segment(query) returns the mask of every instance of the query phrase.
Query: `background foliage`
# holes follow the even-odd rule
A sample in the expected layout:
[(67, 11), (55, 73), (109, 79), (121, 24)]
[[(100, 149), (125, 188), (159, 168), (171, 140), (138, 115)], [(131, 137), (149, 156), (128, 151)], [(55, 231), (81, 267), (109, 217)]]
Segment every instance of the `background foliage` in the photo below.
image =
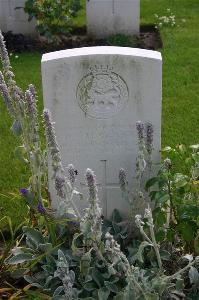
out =
[(29, 15), (30, 21), (34, 17), (37, 23), (37, 29), (40, 35), (46, 37), (50, 41), (55, 40), (58, 42), (62, 34), (66, 34), (70, 32), (72, 28), (72, 23), (73, 19), (76, 15), (77, 11), (81, 8), (80, 0), (26, 0), (25, 5), (25, 10)]

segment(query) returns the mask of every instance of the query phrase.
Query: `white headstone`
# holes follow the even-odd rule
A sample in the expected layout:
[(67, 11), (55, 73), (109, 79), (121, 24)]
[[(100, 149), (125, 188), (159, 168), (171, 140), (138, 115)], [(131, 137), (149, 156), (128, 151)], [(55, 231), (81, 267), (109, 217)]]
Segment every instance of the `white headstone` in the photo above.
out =
[(120, 34), (131, 35), (135, 35), (139, 34), (140, 10), (140, 0), (87, 0), (87, 8), (86, 6), (87, 14), (87, 29), (88, 35), (94, 37), (103, 38), (111, 35)]
[[(25, 13), (23, 9), (26, 0), (0, 0), (0, 29), (4, 32), (12, 31), (14, 34), (35, 35), (36, 35), (36, 30), (35, 28), (36, 24), (35, 20), (33, 20), (29, 22), (28, 19), (28, 14)], [(23, 7), (20, 9), (16, 9), (16, 7)]]
[[(124, 168), (130, 176), (129, 184), (132, 188), (137, 152), (137, 135), (135, 125), (138, 120), (149, 121), (154, 125), (154, 155), (153, 159), (157, 162), (160, 158), (159, 152), (161, 145), (161, 93), (162, 67), (161, 54), (155, 51), (117, 47), (89, 47), (67, 50), (44, 54), (42, 60), (42, 74), (43, 84), (44, 106), (50, 110), (55, 124), (57, 139), (60, 146), (64, 167), (72, 163), (78, 171), (77, 186), (85, 194), (85, 181), (84, 177), (86, 168), (93, 169), (97, 177), (100, 201), (105, 215), (109, 217), (115, 207), (125, 214), (130, 209), (121, 196), (118, 177), (120, 168)], [(56, 198), (52, 183), (50, 180), (50, 191), (54, 202)]]

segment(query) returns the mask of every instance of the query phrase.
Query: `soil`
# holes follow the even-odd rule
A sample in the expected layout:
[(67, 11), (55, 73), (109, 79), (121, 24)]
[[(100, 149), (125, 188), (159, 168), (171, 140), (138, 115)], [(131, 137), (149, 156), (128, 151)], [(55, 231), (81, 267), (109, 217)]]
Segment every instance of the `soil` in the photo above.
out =
[(49, 52), (66, 49), (76, 48), (90, 46), (107, 46), (105, 45), (127, 46), (141, 48), (145, 49), (156, 50), (162, 48), (162, 43), (159, 31), (155, 27), (154, 25), (146, 25), (141, 27), (139, 36), (135, 36), (131, 41), (130, 37), (129, 40), (125, 41), (125, 45), (119, 38), (115, 39), (95, 39), (89, 38), (86, 34), (86, 28), (79, 28), (74, 30), (71, 34), (66, 36), (62, 36), (60, 44), (52, 43), (47, 43), (45, 39), (42, 38), (34, 39), (27, 37), (21, 34), (14, 34), (11, 32), (3, 33), (7, 48), (9, 52), (14, 52), (18, 53), (30, 51), (36, 51), (42, 53)]

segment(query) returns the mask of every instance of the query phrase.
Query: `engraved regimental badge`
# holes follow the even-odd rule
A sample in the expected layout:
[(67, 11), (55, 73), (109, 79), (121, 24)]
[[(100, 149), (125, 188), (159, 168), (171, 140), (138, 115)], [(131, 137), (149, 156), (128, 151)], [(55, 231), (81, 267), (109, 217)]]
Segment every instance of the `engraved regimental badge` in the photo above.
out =
[(90, 68), (88, 74), (83, 77), (78, 85), (76, 96), (77, 94), (77, 100), (80, 107), (85, 113), (85, 114), (98, 119), (104, 119), (112, 117), (120, 111), (128, 100), (128, 88), (125, 82), (122, 77), (113, 71), (113, 69), (107, 66), (97, 66)]

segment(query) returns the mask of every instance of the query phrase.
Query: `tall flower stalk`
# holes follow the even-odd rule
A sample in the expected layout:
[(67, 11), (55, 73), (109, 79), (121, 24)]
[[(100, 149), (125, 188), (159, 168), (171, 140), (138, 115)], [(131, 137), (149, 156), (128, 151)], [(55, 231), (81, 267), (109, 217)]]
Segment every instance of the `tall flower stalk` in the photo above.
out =
[(94, 173), (91, 169), (87, 169), (86, 171), (86, 175), (85, 175), (88, 188), (89, 192), (89, 196), (88, 200), (89, 202), (89, 206), (86, 210), (84, 217), (80, 225), (81, 230), (84, 236), (85, 243), (90, 245), (94, 245), (95, 249), (97, 244), (98, 246), (101, 241), (102, 231), (102, 211), (100, 207), (99, 208), (98, 191), (96, 182), (96, 178)]
[[(82, 219), (78, 209), (75, 204), (73, 200), (73, 196), (78, 193), (74, 188), (70, 181), (69, 181), (65, 175), (64, 169), (62, 163), (61, 156), (58, 144), (56, 138), (55, 131), (51, 117), (50, 113), (46, 108), (43, 113), (43, 118), (44, 124), (47, 143), (47, 148), (48, 152), (50, 155), (51, 159), (52, 171), (53, 171), (52, 180), (54, 180), (54, 184), (57, 194), (64, 202), (68, 208), (68, 212), (71, 210), (78, 219)], [(74, 183), (73, 179), (71, 179), (73, 182)]]
[(36, 204), (42, 206), (42, 178), (45, 174), (45, 158), (42, 152), (40, 143), (39, 132), (39, 126), (37, 108), (37, 99), (35, 89), (33, 85), (29, 86), (25, 93), (17, 86), (10, 62), (9, 57), (1, 31), (0, 33), (0, 56), (2, 63), (3, 68), (0, 74), (0, 91), (2, 95), (8, 111), (13, 121), (12, 130), (14, 134), (20, 136), (23, 145), (18, 148), (18, 151), (30, 167), (31, 172), (30, 183), (30, 188), (31, 192), (34, 196)]
[(149, 227), (150, 237), (147, 235), (144, 229), (144, 227), (145, 223), (142, 220), (142, 219), (141, 215), (136, 215), (135, 218), (135, 222), (140, 231), (140, 232), (143, 237), (154, 249), (156, 256), (159, 269), (162, 271), (162, 261), (160, 256), (159, 247), (159, 246), (156, 241), (154, 229), (154, 225), (151, 208), (149, 206), (145, 211), (144, 217), (147, 221), (147, 223)]
[(137, 133), (138, 139), (138, 154), (136, 162), (136, 182), (137, 182), (136, 186), (137, 190), (141, 191), (141, 183), (144, 172), (146, 167), (145, 152), (146, 150), (145, 145), (144, 126), (143, 122), (139, 121), (136, 124)]
[(105, 251), (107, 258), (109, 262), (108, 267), (111, 272), (116, 273), (117, 265), (119, 265), (121, 270), (123, 271), (127, 279), (128, 283), (124, 292), (124, 296), (127, 292), (128, 294), (128, 289), (131, 289), (134, 293), (134, 295), (142, 295), (143, 299), (147, 299), (144, 289), (138, 281), (135, 275), (137, 273), (135, 272), (136, 268), (132, 265), (131, 266), (126, 256), (121, 250), (120, 245), (115, 241), (113, 237), (110, 233), (106, 233), (105, 238), (106, 239), (105, 244)]
[(153, 143), (153, 127), (151, 123), (150, 122), (146, 122), (145, 125), (145, 140), (146, 156), (146, 160), (149, 170), (150, 171), (151, 171), (152, 163), (152, 159)]
[(23, 127), (24, 135), (25, 135), (27, 151), (29, 151), (29, 157), (30, 165), (32, 176), (30, 181), (34, 192), (40, 204), (42, 201), (42, 177), (45, 172), (45, 158), (42, 152), (40, 143), (39, 130), (39, 125), (37, 107), (37, 98), (34, 86), (30, 85), (25, 93), (25, 115), (24, 117), (25, 123)]

